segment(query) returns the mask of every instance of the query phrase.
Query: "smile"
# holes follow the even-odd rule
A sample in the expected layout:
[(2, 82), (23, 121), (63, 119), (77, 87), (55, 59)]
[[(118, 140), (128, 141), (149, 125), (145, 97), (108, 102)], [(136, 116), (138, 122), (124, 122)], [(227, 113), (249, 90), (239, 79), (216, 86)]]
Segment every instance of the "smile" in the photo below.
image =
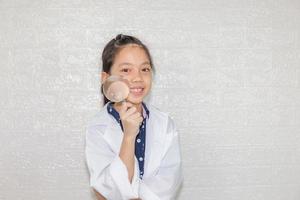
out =
[(132, 88), (134, 89), (130, 89), (130, 91), (135, 92), (139, 92), (143, 91), (143, 88)]
[(131, 93), (136, 96), (142, 95), (144, 90), (144, 88), (139, 87), (137, 88), (130, 88), (130, 93)]

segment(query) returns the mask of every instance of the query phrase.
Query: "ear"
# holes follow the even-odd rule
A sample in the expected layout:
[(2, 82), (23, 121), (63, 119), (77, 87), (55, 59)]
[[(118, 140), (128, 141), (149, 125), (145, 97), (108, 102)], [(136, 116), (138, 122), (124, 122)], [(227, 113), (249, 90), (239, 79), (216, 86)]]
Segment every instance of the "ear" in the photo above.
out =
[(101, 82), (102, 84), (109, 76), (109, 74), (105, 72), (101, 72), (101, 78), (100, 76)]

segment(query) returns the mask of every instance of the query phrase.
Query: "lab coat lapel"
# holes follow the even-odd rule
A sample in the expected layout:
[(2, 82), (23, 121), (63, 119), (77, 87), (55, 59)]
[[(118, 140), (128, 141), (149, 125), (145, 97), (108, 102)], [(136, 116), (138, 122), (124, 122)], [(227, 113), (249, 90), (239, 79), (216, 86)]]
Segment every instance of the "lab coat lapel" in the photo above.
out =
[[(111, 116), (107, 116), (107, 118), (109, 121), (108, 125), (106, 129), (103, 138), (104, 136), (104, 138), (110, 146), (113, 151), (118, 154), (119, 154), (120, 150), (121, 142), (122, 142), (123, 134), (122, 130), (120, 126)], [(106, 115), (109, 115), (108, 111), (107, 113), (106, 111)]]
[(145, 175), (150, 175), (154, 173), (159, 169), (160, 163), (162, 159), (163, 153), (165, 147), (164, 145), (166, 138), (166, 125), (165, 118), (160, 116), (155, 113), (156, 111), (149, 106), (150, 114), (149, 120), (148, 121), (146, 125), (146, 143), (145, 164)]

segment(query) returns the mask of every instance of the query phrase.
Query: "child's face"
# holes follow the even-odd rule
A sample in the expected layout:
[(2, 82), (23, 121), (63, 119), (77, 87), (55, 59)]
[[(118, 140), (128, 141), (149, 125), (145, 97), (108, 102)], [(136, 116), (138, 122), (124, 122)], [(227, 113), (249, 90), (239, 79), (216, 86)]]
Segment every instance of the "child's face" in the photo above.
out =
[(137, 104), (142, 102), (144, 98), (149, 92), (151, 88), (152, 78), (152, 69), (147, 55), (144, 50), (140, 47), (135, 45), (128, 45), (123, 47), (116, 56), (113, 64), (111, 68), (111, 75), (117, 75), (121, 76), (129, 81), (130, 87), (130, 91), (129, 95), (127, 99), (129, 102)]

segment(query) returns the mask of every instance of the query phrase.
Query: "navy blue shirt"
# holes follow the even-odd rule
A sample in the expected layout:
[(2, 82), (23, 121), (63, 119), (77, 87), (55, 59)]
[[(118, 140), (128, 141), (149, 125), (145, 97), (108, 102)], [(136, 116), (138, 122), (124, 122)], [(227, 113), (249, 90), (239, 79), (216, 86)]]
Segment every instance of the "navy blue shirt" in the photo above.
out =
[[(149, 118), (149, 111), (144, 103), (142, 101), (142, 105), (146, 112), (147, 116), (142, 118), (144, 119), (143, 120), (139, 128), (139, 132), (136, 138), (135, 143), (135, 155), (138, 161), (140, 174), (140, 178), (141, 180), (144, 174), (144, 162), (145, 156), (146, 136), (146, 118)], [(119, 114), (113, 107), (113, 103), (111, 102), (109, 102), (107, 108), (108, 113), (110, 113), (117, 121), (120, 125), (123, 132), (123, 128), (121, 120)]]

